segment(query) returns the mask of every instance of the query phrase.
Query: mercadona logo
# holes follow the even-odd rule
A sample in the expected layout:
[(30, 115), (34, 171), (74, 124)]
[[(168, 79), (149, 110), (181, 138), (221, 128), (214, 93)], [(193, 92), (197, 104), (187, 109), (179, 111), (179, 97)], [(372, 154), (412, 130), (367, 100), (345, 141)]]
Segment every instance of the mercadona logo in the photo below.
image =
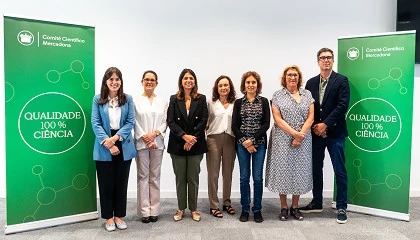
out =
[(30, 31), (24, 30), (20, 32), (19, 32), (17, 36), (17, 39), (19, 43), (25, 46), (29, 46), (33, 44), (34, 40), (34, 36)]
[(348, 59), (352, 60), (356, 60), (359, 56), (360, 55), (359, 53), (359, 49), (358, 49), (355, 47), (350, 47), (352, 48), (348, 49), (347, 54)]

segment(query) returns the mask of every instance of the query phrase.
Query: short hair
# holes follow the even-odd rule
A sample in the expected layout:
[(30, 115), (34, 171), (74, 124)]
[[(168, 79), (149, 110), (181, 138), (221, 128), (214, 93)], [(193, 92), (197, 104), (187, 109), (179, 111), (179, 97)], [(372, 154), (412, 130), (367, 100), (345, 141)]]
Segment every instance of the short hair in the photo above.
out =
[(144, 78), (147, 73), (151, 73), (152, 74), (155, 76), (156, 84), (158, 81), (158, 77), (155, 71), (151, 70), (148, 70), (144, 72), (142, 76), (142, 82)]
[(286, 77), (287, 71), (292, 70), (296, 70), (298, 73), (299, 77), (298, 81), (297, 88), (300, 89), (303, 83), (303, 78), (302, 73), (300, 69), (297, 65), (290, 65), (292, 66), (287, 66), (283, 71), (283, 73), (281, 79), (281, 85), (286, 88)]
[(214, 83), (214, 85), (212, 91), (212, 101), (217, 101), (220, 97), (220, 95), (218, 91), (218, 87), (219, 81), (226, 78), (228, 81), (230, 86), (230, 91), (228, 95), (227, 100), (229, 103), (233, 103), (236, 99), (236, 92), (234, 88), (232, 80), (227, 76), (226, 75), (222, 75), (218, 77)]
[(257, 81), (257, 94), (260, 94), (261, 92), (262, 87), (261, 78), (259, 74), (257, 72), (253, 71), (247, 71), (242, 75), (241, 82), (240, 91), (244, 94), (246, 93), (245, 86), (245, 81), (248, 77), (253, 76)]
[(185, 100), (185, 93), (184, 89), (182, 85), (182, 81), (186, 73), (190, 73), (193, 76), (194, 80), (194, 86), (191, 92), (191, 97), (195, 99), (199, 98), (200, 94), (198, 92), (198, 84), (196, 75), (193, 70), (185, 68), (186, 69), (183, 69), (179, 76), (178, 84), (177, 99), (180, 100)]
[(317, 61), (319, 61), (319, 57), (321, 53), (325, 52), (329, 52), (331, 53), (333, 58), (334, 58), (334, 54), (333, 50), (332, 50), (329, 48), (321, 48), (317, 53)]

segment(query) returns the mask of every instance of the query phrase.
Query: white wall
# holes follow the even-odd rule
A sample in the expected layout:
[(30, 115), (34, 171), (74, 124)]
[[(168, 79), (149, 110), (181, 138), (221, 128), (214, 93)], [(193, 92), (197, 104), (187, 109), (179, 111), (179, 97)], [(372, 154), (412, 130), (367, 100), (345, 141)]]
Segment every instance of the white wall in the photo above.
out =
[[(99, 84), (106, 68), (110, 66), (117, 66), (122, 70), (125, 82), (125, 91), (133, 95), (140, 94), (142, 90), (139, 83), (143, 70), (152, 69), (158, 73), (160, 82), (156, 92), (167, 97), (176, 92), (178, 74), (185, 67), (192, 68), (198, 76), (199, 91), (210, 97), (212, 83), (221, 73), (231, 76), (239, 93), (240, 76), (247, 70), (255, 70), (261, 74), (263, 82), (263, 95), (270, 98), (273, 92), (279, 88), (279, 76), (285, 65), (296, 64), (301, 67), (306, 79), (318, 73), (316, 53), (319, 48), (326, 46), (337, 50), (337, 37), (364, 34), (395, 31), (396, 13), (396, 0), (361, 0), (345, 1), (329, 0), (319, 1), (305, 0), (287, 1), (287, 5), (277, 0), (215, 0), (207, 1), (181, 0), (166, 1), (122, 0), (118, 1), (106, 0), (76, 0), (61, 2), (50, 0), (23, 0), (19, 1), (0, 1), (0, 8), (3, 14), (31, 18), (86, 25), (94, 25), (96, 29), (96, 92), (99, 92)], [(162, 197), (175, 197), (174, 177), (169, 155), (165, 154), (162, 169)], [(413, 149), (411, 194), (420, 196), (420, 177), (413, 172), (419, 168), (420, 149)], [(0, 160), (0, 197), (5, 197), (5, 137), (1, 136), (0, 152), (3, 154)], [(326, 196), (332, 196), (333, 178), (331, 163), (327, 160), (325, 166), (325, 188)], [(200, 197), (206, 197), (207, 181), (205, 161), (202, 161)], [(135, 163), (133, 163), (129, 184), (129, 197), (136, 197)], [(239, 197), (239, 171), (236, 165), (234, 174), (233, 197)], [(419, 145), (420, 128), (418, 124), (413, 129), (413, 146)], [(0, 124), (4, 133), (4, 104), (0, 104)], [(0, 62), (1, 81), (4, 77), (4, 63), (1, 57)], [(3, 18), (1, 24), (0, 46), (3, 46)], [(420, 107), (420, 97), (415, 97), (414, 109)], [(420, 118), (419, 113), (414, 112), (414, 123), (419, 123)], [(0, 88), (0, 99), (4, 99), (4, 89)], [(417, 66), (415, 75), (419, 78), (420, 70)], [(267, 197), (276, 195), (268, 192), (263, 196)], [(0, 47), (0, 56), (3, 56), (4, 47)]]

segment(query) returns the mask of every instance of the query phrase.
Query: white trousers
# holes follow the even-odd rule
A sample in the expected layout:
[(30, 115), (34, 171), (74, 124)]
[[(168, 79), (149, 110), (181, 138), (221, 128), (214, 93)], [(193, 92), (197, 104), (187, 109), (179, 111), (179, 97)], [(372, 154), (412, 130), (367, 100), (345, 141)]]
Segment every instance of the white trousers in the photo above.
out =
[(160, 211), (160, 184), (161, 168), (163, 153), (164, 150), (160, 149), (155, 149), (151, 150), (147, 149), (137, 150), (138, 156), (136, 159), (137, 167), (137, 215), (140, 217), (158, 216)]

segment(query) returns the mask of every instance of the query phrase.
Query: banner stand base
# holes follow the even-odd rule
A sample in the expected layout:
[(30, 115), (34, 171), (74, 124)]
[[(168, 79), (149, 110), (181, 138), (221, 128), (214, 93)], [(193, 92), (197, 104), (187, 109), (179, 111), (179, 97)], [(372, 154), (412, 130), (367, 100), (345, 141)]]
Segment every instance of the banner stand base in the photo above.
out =
[[(408, 214), (396, 212), (385, 210), (378, 209), (366, 207), (356, 205), (348, 204), (347, 210), (353, 212), (365, 214), (382, 217), (399, 220), (405, 221), (409, 222), (410, 218), (410, 214)], [(332, 201), (332, 207), (336, 209), (336, 202)]]
[(7, 226), (6, 224), (5, 228), (5, 235), (9, 234), (27, 231), (39, 229), (56, 226), (85, 221), (98, 219), (99, 215), (97, 211), (94, 212), (86, 213), (68, 216), (49, 219), (32, 222), (17, 224)]

